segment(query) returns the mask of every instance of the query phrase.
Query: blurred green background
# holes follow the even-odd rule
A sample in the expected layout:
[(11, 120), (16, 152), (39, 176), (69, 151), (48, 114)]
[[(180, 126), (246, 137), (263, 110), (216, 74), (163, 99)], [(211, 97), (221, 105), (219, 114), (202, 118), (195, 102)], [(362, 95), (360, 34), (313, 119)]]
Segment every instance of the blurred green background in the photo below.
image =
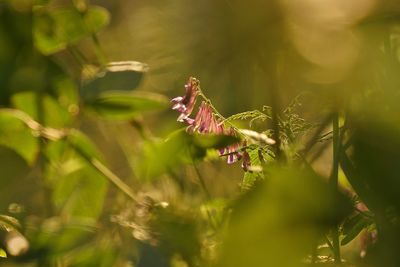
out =
[[(400, 104), (400, 4), (394, 0), (318, 1), (260, 0), (240, 1), (236, 0), (172, 1), (0, 0), (0, 266), (136, 266), (140, 267), (229, 266), (322, 266), (342, 263), (346, 266), (400, 266), (397, 244), (400, 237), (399, 213), (400, 167)], [(276, 139), (277, 145), (269, 146), (255, 142), (251, 148), (251, 164), (261, 168), (262, 172), (242, 170), (240, 163), (229, 165), (214, 152), (229, 139), (190, 136), (181, 130), (184, 125), (176, 121), (177, 113), (170, 109), (169, 99), (184, 94), (184, 85), (190, 75), (199, 78), (203, 92), (226, 118), (239, 113), (256, 110), (265, 116), (248, 123), (251, 117), (231, 119), (234, 127), (247, 128)]]

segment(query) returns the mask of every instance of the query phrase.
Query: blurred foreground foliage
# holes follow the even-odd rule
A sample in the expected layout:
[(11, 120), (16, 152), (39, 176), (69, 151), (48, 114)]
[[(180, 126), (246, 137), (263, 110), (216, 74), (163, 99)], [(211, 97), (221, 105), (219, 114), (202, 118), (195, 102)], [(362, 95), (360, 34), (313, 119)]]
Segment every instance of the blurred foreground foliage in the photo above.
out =
[[(143, 3), (136, 1), (89, 1), (2, 0), (0, 7), (0, 266), (132, 266), (145, 267), (224, 266), (321, 266), (339, 264), (347, 266), (400, 266), (397, 244), (400, 237), (399, 213), (400, 203), (400, 146), (399, 73), (400, 8), (396, 1), (359, 0), (350, 5), (345, 1), (234, 1), (200, 1), (189, 4), (184, 1), (163, 2), (154, 0)], [(197, 96), (211, 112), (196, 127), (179, 129), (165, 92), (179, 85), (179, 94), (183, 94), (183, 82), (192, 74), (199, 74), (206, 89)], [(212, 119), (230, 131), (221, 135), (205, 130)], [(224, 117), (210, 99), (234, 115)], [(234, 159), (242, 162), (227, 166), (221, 159)], [(126, 17), (129, 12), (129, 23), (118, 29)]]

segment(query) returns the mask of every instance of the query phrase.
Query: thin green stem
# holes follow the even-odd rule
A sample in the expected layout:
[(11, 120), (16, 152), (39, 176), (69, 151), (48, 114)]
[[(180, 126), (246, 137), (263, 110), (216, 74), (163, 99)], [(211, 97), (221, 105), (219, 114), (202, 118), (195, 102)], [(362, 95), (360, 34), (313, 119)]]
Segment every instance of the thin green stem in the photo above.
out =
[(303, 155), (306, 156), (307, 156), (310, 151), (315, 144), (316, 144), (321, 133), (325, 128), (332, 120), (332, 114), (330, 114), (324, 118), (322, 122), (318, 127), (306, 144), (303, 150)]
[[(201, 186), (205, 194), (208, 201), (211, 201), (211, 196), (207, 188), (203, 178), (196, 164), (194, 159), (192, 157), (192, 161), (194, 169), (196, 173)], [(210, 226), (212, 227), (215, 232), (217, 228), (214, 222), (213, 217), (208, 207), (205, 207)]]
[(131, 199), (136, 202), (138, 202), (132, 189), (115, 174), (96, 158), (90, 158), (85, 155), (80, 149), (71, 144), (75, 151), (90, 164), (100, 173), (105, 177), (111, 182), (120, 190)]
[(139, 202), (136, 197), (132, 189), (120, 178), (115, 174), (106, 166), (100, 161), (98, 159), (89, 157), (77, 147), (70, 143), (70, 144), (75, 151), (92, 166), (101, 174), (111, 182), (115, 186), (122, 192), (132, 200), (136, 202)]
[(216, 115), (221, 119), (223, 123), (226, 123), (230, 125), (235, 131), (238, 134), (242, 137), (244, 137), (244, 136), (239, 130), (236, 126), (229, 121), (227, 121), (225, 117), (221, 114), (219, 112), (216, 108), (212, 103), (210, 99), (206, 97), (199, 86), (198, 88), (199, 92), (199, 96), (203, 98), (206, 102), (212, 109), (215, 115)]
[(328, 245), (331, 249), (332, 250), (334, 250), (333, 244), (332, 243), (327, 236), (323, 236), (325, 237), (325, 240)]
[[(332, 170), (330, 178), (330, 182), (333, 188), (336, 190), (338, 186), (338, 177), (340, 157), (340, 141), (341, 143), (339, 124), (339, 114), (336, 112), (333, 116), (332, 120), (333, 134), (332, 132), (333, 144), (333, 159)], [(341, 258), (339, 238), (339, 227), (337, 224), (332, 230), (332, 243), (334, 258), (336, 264), (341, 264)]]
[(202, 176), (196, 164), (194, 159), (192, 157), (192, 161), (194, 169), (198, 178), (200, 184), (208, 200), (211, 200), (211, 196), (209, 192)]
[[(39, 175), (42, 179), (40, 181), (43, 193), (43, 198), (44, 204), (45, 211), (44, 209), (45, 216), (52, 216), (54, 213), (52, 198), (52, 192), (47, 180), (46, 181), (45, 172), (46, 166), (45, 155), (46, 141), (43, 137), (38, 139), (39, 147), (39, 151), (37, 159), (37, 167)], [(36, 106), (37, 118), (39, 124), (43, 125), (45, 121), (45, 114), (43, 102), (44, 94), (43, 90), (37, 90), (35, 97)]]
[(99, 172), (107, 178), (124, 193), (133, 200), (137, 202), (137, 200), (131, 188), (125, 183), (116, 175), (97, 159), (91, 159), (90, 162)]
[(374, 216), (367, 213), (361, 210), (356, 207), (354, 207), (356, 212), (357, 212), (365, 217), (370, 219), (374, 219), (375, 218)]
[(267, 55), (260, 50), (259, 64), (260, 68), (264, 72), (265, 76), (265, 82), (266, 88), (270, 102), (271, 111), (272, 127), (273, 133), (272, 137), (275, 141), (274, 148), (277, 161), (282, 163), (286, 162), (286, 156), (281, 147), (282, 142), (280, 134), (281, 130), (280, 123), (281, 103), (278, 80), (279, 80), (281, 74), (282, 64), (282, 59), (281, 54), (279, 50), (277, 50), (275, 55), (267, 58)]
[(68, 49), (68, 50), (73, 56), (81, 66), (83, 66), (90, 63), (88, 59), (86, 57), (77, 47), (73, 46), (69, 46)]
[(104, 51), (96, 34), (94, 32), (92, 35), (92, 40), (95, 46), (97, 56), (99, 61), (102, 66), (104, 66), (106, 65), (108, 61), (106, 55)]
[(115, 174), (102, 163), (98, 159), (91, 157), (87, 156), (81, 149), (72, 143), (67, 140), (68, 132), (54, 128), (46, 127), (34, 120), (28, 115), (20, 110), (3, 108), (2, 107), (1, 111), (6, 112), (25, 123), (27, 127), (36, 132), (44, 139), (52, 141), (56, 141), (65, 138), (71, 147), (84, 159), (111, 182), (119, 189), (129, 197), (133, 200), (137, 202), (135, 195), (131, 188), (124, 182)]

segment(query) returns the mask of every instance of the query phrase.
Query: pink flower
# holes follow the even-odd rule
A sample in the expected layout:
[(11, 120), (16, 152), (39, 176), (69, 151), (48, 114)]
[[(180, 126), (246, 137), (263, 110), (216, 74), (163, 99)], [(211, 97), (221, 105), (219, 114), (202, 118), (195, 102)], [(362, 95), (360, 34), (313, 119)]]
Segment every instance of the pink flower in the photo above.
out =
[(183, 96), (179, 96), (172, 99), (171, 101), (173, 104), (172, 109), (177, 111), (181, 113), (177, 120), (178, 121), (182, 122), (186, 122), (190, 125), (193, 121), (193, 120), (189, 118), (189, 117), (192, 112), (196, 102), (196, 99), (199, 93), (199, 87), (200, 83), (199, 82), (196, 78), (190, 77), (186, 85), (185, 86), (186, 94)]
[(238, 144), (234, 144), (226, 148), (227, 154), (228, 154), (227, 158), (227, 162), (228, 164), (232, 164), (238, 161), (242, 158), (242, 154), (238, 151), (239, 147), (239, 145)]
[[(199, 109), (194, 119), (189, 117), (193, 110), (196, 103), (196, 99), (200, 91), (199, 87), (200, 83), (196, 78), (190, 77), (186, 85), (185, 84), (186, 94), (183, 96), (178, 96), (171, 100), (173, 104), (172, 109), (181, 113), (176, 121), (184, 122), (189, 125), (186, 130), (190, 133), (211, 134), (236, 136), (236, 131), (231, 127), (228, 129), (225, 128), (223, 123), (220, 119), (216, 117), (210, 104), (204, 101), (200, 105)], [(250, 164), (250, 158), (247, 152), (240, 152), (241, 146), (238, 142), (225, 148), (219, 150), (220, 156), (227, 156), (227, 163), (231, 164), (238, 161), (243, 157), (242, 167), (246, 172)]]
[(220, 134), (224, 134), (224, 128), (222, 123), (217, 119), (213, 113), (211, 106), (207, 103), (203, 101), (200, 106), (195, 118), (188, 128), (187, 127), (187, 131), (191, 133), (196, 132), (201, 133)]
[[(219, 152), (221, 156), (227, 156), (227, 162), (228, 164), (232, 164), (238, 161), (242, 158), (242, 153), (243, 152), (239, 151), (241, 146), (240, 147), (239, 143), (235, 143), (225, 148), (220, 150)], [(229, 129), (224, 131), (224, 134), (227, 135), (236, 136), (236, 134), (235, 130), (231, 127)]]

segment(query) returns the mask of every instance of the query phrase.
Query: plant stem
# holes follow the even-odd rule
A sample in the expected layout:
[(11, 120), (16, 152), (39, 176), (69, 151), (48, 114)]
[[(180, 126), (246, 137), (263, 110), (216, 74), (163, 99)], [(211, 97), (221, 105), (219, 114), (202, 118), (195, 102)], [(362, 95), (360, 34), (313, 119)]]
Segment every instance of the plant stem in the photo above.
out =
[(94, 32), (92, 35), (92, 40), (94, 44), (96, 49), (96, 53), (99, 61), (102, 66), (105, 66), (107, 64), (107, 60), (108, 61), (103, 49), (97, 36)]
[(91, 158), (89, 157), (77, 147), (70, 143), (70, 144), (79, 155), (83, 158), (91, 165), (100, 173), (105, 177), (112, 183), (120, 190), (131, 199), (136, 202), (139, 202), (136, 198), (134, 193), (130, 187), (121, 179), (96, 158)]
[[(340, 157), (340, 138), (339, 119), (339, 115), (336, 111), (332, 118), (333, 136), (333, 159), (332, 170), (330, 180), (331, 186), (336, 190), (338, 186), (338, 177)], [(332, 231), (332, 243), (334, 258), (336, 264), (341, 264), (341, 258), (339, 238), (339, 227), (337, 224)]]
[[(38, 153), (37, 162), (37, 166), (39, 174), (39, 177), (41, 177), (40, 183), (42, 190), (44, 205), (43, 204), (44, 210), (44, 215), (49, 217), (53, 215), (54, 211), (52, 203), (52, 191), (45, 176), (46, 163), (45, 158), (45, 152), (46, 144), (44, 138), (38, 138), (39, 149)], [(44, 94), (43, 89), (36, 91), (35, 97), (37, 118), (39, 124), (43, 125), (45, 121), (45, 114), (43, 102)]]
[[(136, 202), (138, 202), (132, 189), (121, 179), (96, 158), (90, 157), (80, 149), (69, 141), (69, 145), (84, 159), (118, 188), (130, 198)], [(53, 128), (45, 127), (31, 118), (25, 113), (19, 110), (2, 108), (1, 111), (6, 112), (25, 123), (27, 127), (34, 131), (39, 133), (42, 138), (54, 141), (67, 137), (67, 132)], [(66, 140), (68, 141), (68, 137)]]
[(207, 188), (203, 178), (193, 158), (192, 157), (193, 166), (196, 173), (201, 186), (207, 198), (207, 200), (211, 200), (211, 196)]
[[(196, 173), (202, 188), (206, 196), (208, 201), (211, 201), (211, 196), (207, 188), (203, 178), (196, 164), (194, 159), (192, 158), (193, 167), (194, 167)], [(208, 207), (205, 207), (205, 208), (209, 222), (210, 225), (215, 232), (217, 229), (216, 224), (215, 226), (214, 221), (211, 213)]]
[(280, 125), (281, 101), (280, 97), (278, 80), (279, 80), (281, 68), (282, 67), (281, 60), (280, 51), (277, 50), (275, 55), (267, 59), (267, 55), (266, 55), (260, 51), (259, 65), (265, 74), (265, 80), (266, 88), (270, 102), (273, 135), (272, 137), (275, 141), (275, 153), (277, 161), (282, 163), (286, 163), (286, 156), (281, 147), (282, 142), (280, 136), (281, 129)]
[(210, 99), (206, 97), (199, 85), (198, 91), (199, 89), (199, 96), (203, 98), (209, 105), (212, 109), (215, 115), (216, 115), (222, 120), (222, 124), (226, 123), (230, 125), (238, 135), (242, 137), (242, 138), (245, 137), (239, 130), (236, 126), (229, 121), (226, 121), (226, 118), (221, 114), (219, 112), (212, 103)]
[(90, 63), (88, 59), (85, 56), (77, 47), (73, 46), (69, 46), (68, 49), (68, 50), (78, 63), (82, 68), (85, 65)]
[[(199, 92), (199, 96), (203, 98), (212, 109), (215, 114), (216, 115), (223, 121), (227, 120), (226, 119), (223, 115), (219, 113), (219, 112), (212, 103), (210, 99), (206, 97), (204, 93), (202, 91), (200, 87), (198, 88)], [(232, 123), (228, 121), (227, 123), (229, 124), (236, 129), (237, 129)]]

